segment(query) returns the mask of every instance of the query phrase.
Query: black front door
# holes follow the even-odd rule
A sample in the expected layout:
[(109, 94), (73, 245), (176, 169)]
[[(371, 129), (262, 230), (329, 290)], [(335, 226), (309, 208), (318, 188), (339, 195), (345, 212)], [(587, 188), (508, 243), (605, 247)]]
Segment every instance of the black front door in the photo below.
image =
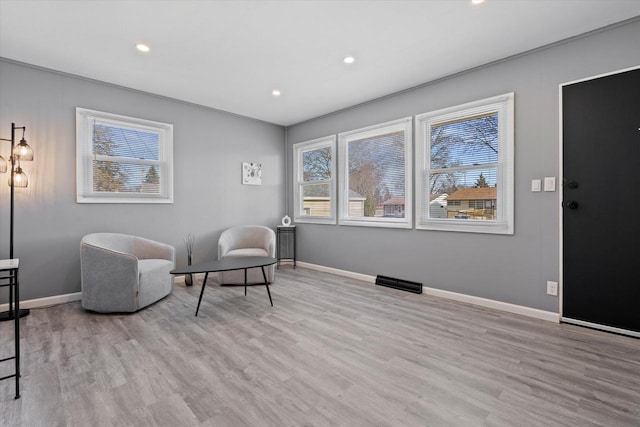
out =
[(563, 141), (563, 317), (640, 332), (640, 68), (587, 81), (564, 86), (562, 90)]

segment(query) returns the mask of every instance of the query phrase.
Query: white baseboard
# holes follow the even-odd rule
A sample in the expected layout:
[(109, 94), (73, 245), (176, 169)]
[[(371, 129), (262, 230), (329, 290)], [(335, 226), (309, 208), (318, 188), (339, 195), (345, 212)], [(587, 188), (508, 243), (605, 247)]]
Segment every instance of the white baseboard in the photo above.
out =
[[(82, 298), (82, 292), (73, 293), (53, 296), (28, 300), (20, 300), (20, 308), (23, 309), (39, 308), (81, 300)], [(9, 303), (0, 304), (0, 312), (9, 311)], [(177, 283), (184, 283), (184, 276), (178, 276), (173, 280)], [(204, 279), (204, 274), (196, 274), (196, 279)]]
[(549, 321), (556, 323), (560, 323), (560, 314), (547, 311), (519, 305), (479, 297), (427, 287), (423, 287), (423, 292), (426, 294), (458, 301), (480, 306), (493, 309), (521, 315), (542, 320)]
[[(423, 294), (430, 295), (467, 303), (488, 308), (552, 322), (556, 323), (560, 323), (560, 315), (556, 313), (514, 304), (483, 298), (454, 292), (433, 288), (423, 286)], [(375, 283), (375, 276), (367, 275), (339, 269), (298, 261), (296, 265), (309, 269), (333, 274), (364, 281), (370, 283)]]
[[(76, 293), (73, 293), (40, 298), (28, 300), (24, 300), (20, 301), (20, 308), (23, 309), (39, 308), (44, 307), (65, 303), (81, 300), (82, 295), (81, 291)], [(9, 307), (9, 303), (0, 304), (0, 312), (8, 311)]]
[[(489, 308), (543, 320), (560, 323), (560, 315), (557, 313), (499, 301), (428, 287), (423, 286), (423, 293), (429, 295), (458, 301)], [(39, 308), (64, 303), (81, 300), (82, 292), (54, 296), (29, 300), (20, 301), (20, 308)], [(363, 281), (371, 284), (375, 283), (375, 276), (368, 275), (299, 261), (296, 264), (301, 267), (309, 269), (328, 273)], [(9, 307), (8, 303), (0, 304), (0, 312), (7, 311)], [(184, 276), (175, 276), (175, 283), (184, 283)], [(204, 279), (204, 274), (197, 274), (196, 279)]]
[(324, 272), (354, 279), (364, 281), (370, 283), (375, 283), (375, 276), (372, 276), (334, 268), (304, 262), (300, 261), (296, 261), (296, 265), (301, 267), (310, 269), (312, 270)]

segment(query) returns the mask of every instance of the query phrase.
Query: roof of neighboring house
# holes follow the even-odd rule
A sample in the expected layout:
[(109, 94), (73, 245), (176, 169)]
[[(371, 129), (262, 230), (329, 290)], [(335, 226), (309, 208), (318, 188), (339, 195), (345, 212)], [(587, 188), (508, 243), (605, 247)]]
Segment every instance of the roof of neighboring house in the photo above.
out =
[(430, 205), (434, 205), (438, 204), (442, 206), (446, 206), (446, 201), (448, 196), (447, 192), (442, 194), (430, 194)]
[(431, 201), (435, 201), (433, 200), (438, 199), (442, 200), (447, 198), (448, 196), (447, 192), (442, 194), (430, 194), (429, 196), (429, 200)]
[(466, 188), (458, 190), (448, 196), (447, 201), (455, 200), (496, 200), (496, 187), (482, 187), (480, 188)]
[(404, 205), (405, 203), (405, 198), (403, 197), (394, 197), (382, 203), (382, 205)]
[(349, 190), (349, 196), (350, 200), (357, 199), (365, 200), (366, 198), (366, 197), (352, 190)]

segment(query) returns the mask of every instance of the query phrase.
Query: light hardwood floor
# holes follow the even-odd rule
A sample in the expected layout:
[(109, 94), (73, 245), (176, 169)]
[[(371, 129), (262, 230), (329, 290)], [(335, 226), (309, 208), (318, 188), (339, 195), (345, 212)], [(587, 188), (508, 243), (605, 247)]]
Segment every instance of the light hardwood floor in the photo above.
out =
[[(423, 295), (416, 295), (300, 268), (280, 269), (271, 290), (275, 307), (270, 307), (265, 287), (250, 287), (246, 298), (242, 288), (207, 287), (198, 318), (194, 314), (200, 285), (189, 288), (177, 283), (171, 296), (133, 315), (100, 315), (83, 311), (77, 302), (32, 311), (23, 321), (23, 364), (22, 399), (15, 401), (12, 381), (0, 382), (0, 426), (351, 426), (640, 426), (640, 340), (572, 326), (535, 320)], [(11, 355), (13, 349), (11, 322), (0, 323), (0, 358)]]

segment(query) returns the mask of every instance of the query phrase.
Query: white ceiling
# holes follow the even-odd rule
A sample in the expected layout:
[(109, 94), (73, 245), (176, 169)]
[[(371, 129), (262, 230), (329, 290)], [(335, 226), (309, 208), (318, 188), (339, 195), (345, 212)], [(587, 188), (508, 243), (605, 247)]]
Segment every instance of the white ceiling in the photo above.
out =
[[(640, 0), (488, 0), (477, 7), (468, 0), (394, 1), (123, 1), (33, 1), (0, 0), (0, 56), (14, 60), (170, 97), (283, 125), (293, 124), (560, 40), (640, 15)], [(133, 46), (140, 41), (151, 46), (151, 53), (141, 54)], [(345, 65), (342, 59), (351, 54), (356, 58), (355, 64)], [(283, 92), (277, 99), (270, 94), (275, 87)]]

